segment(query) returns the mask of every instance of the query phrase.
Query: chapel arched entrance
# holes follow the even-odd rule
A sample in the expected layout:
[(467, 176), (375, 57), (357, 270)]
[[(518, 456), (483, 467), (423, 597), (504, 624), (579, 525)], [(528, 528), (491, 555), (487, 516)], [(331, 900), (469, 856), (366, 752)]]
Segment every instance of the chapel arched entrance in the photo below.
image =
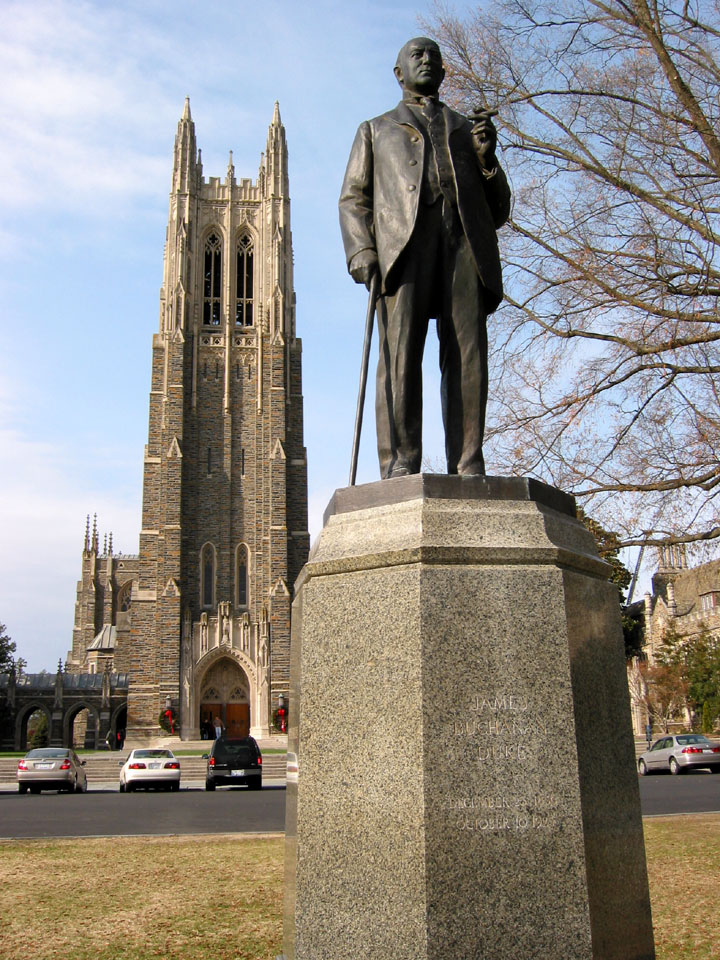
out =
[(250, 727), (250, 685), (246, 674), (236, 661), (229, 657), (224, 657), (210, 666), (202, 679), (200, 687), (200, 713), (199, 718), (202, 730), (203, 724), (212, 723), (216, 715), (221, 718), (225, 727), (225, 735), (229, 737), (243, 737), (249, 735)]

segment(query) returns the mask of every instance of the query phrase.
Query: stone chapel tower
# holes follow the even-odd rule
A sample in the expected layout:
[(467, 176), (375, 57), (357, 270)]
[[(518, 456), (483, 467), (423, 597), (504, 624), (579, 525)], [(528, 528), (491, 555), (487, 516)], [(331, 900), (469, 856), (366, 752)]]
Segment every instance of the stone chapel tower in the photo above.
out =
[(117, 635), (113, 668), (129, 674), (127, 737), (146, 737), (158, 733), (158, 716), (169, 701), (180, 716), (182, 739), (198, 739), (200, 721), (220, 714), (230, 734), (268, 735), (278, 695), (288, 696), (291, 593), (308, 553), (306, 452), (304, 448), (300, 340), (296, 337), (287, 146), (277, 103), (256, 182), (236, 178), (231, 154), (225, 178), (204, 178), (187, 99), (175, 141), (158, 331), (153, 338), (148, 444), (145, 451), (142, 525), (136, 578), (131, 589), (129, 630)]

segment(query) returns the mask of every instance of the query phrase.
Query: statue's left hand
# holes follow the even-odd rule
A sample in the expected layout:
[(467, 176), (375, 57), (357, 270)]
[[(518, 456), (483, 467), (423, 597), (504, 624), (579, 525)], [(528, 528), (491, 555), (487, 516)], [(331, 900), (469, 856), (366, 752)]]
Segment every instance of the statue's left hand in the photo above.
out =
[(497, 131), (491, 119), (498, 111), (482, 110), (477, 110), (470, 116), (473, 121), (472, 132), (476, 151), (483, 166), (486, 170), (492, 170), (498, 165), (495, 153), (497, 144)]

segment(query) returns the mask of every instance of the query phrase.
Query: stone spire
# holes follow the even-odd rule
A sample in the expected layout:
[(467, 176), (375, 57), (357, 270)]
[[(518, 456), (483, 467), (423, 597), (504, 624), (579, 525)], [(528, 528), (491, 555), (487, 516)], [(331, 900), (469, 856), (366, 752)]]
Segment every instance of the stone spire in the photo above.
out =
[(186, 96), (183, 112), (178, 125), (174, 148), (174, 158), (171, 193), (188, 193), (195, 185), (197, 173), (197, 166), (196, 161), (197, 153), (194, 122), (191, 117), (189, 99)]
[(285, 129), (281, 120), (278, 101), (275, 101), (273, 116), (269, 129), (265, 154), (266, 178), (266, 190), (269, 195), (277, 197), (287, 197), (289, 193), (288, 166), (288, 159)]
[[(161, 291), (160, 332), (166, 335), (175, 335), (185, 324), (188, 283), (187, 266), (188, 232), (189, 224), (193, 221), (201, 179), (201, 165), (196, 145), (195, 128), (190, 111), (189, 98), (186, 98), (183, 112), (178, 125), (174, 146), (174, 154), (163, 272), (163, 283)], [(167, 356), (163, 388), (167, 389)]]
[(59, 659), (54, 685), (54, 708), (60, 708), (63, 704), (63, 673), (62, 660)]

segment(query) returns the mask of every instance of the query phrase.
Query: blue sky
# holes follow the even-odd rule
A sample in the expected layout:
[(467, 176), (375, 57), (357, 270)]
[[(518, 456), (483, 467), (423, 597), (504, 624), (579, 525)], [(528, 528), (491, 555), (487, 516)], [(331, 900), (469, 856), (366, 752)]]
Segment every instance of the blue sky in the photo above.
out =
[[(270, 0), (262, 4), (236, 0), (125, 0), (115, 3), (74, 0), (0, 0), (0, 321), (3, 349), (0, 407), (0, 617), (32, 670), (51, 669), (70, 647), (74, 600), (86, 515), (97, 512), (101, 533), (112, 531), (116, 550), (137, 553), (140, 518), (143, 448), (146, 441), (152, 333), (156, 332), (173, 140), (186, 94), (190, 99), (205, 176), (224, 176), (232, 148), (237, 177), (256, 177), (275, 100), (279, 101), (289, 145), (298, 331), (303, 340), (306, 443), (308, 449), (311, 533), (319, 533), (322, 513), (334, 489), (347, 483), (367, 294), (347, 277), (337, 221), (337, 196), (357, 124), (395, 105), (399, 93), (392, 69), (399, 47), (421, 31), (417, 19), (431, 10), (430, 2), (349, 2)], [(429, 340), (427, 353), (425, 452), (434, 462), (442, 459), (435, 345)], [(368, 406), (357, 482), (377, 480), (372, 412)]]

